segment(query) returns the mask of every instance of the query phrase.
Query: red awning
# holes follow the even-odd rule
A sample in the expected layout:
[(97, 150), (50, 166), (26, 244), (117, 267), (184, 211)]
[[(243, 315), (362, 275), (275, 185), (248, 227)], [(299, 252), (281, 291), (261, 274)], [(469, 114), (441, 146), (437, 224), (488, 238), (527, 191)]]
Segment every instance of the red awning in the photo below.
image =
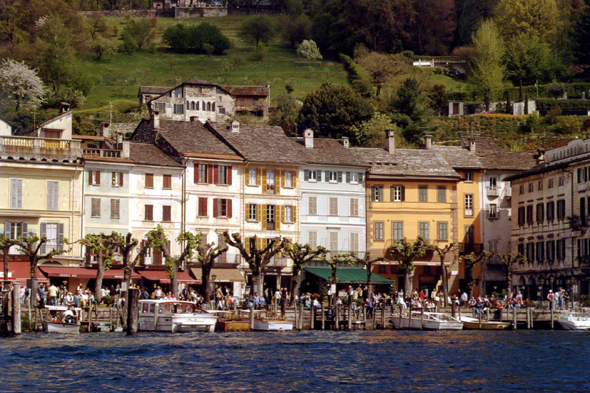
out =
[[(168, 272), (164, 271), (148, 270), (144, 270), (139, 272), (139, 274), (148, 280), (153, 281), (158, 281), (163, 284), (170, 284), (171, 282), (169, 277)], [(178, 272), (177, 279), (179, 284), (192, 284), (194, 285), (201, 284), (201, 281), (194, 279), (184, 272)]]
[[(114, 279), (123, 280), (124, 276), (124, 270), (122, 269), (111, 269), (107, 271), (106, 271), (104, 275), (104, 279)], [(141, 277), (140, 275), (135, 272), (131, 271), (131, 279), (140, 279)]]
[(46, 274), (51, 277), (62, 277), (85, 278), (96, 278), (96, 270), (84, 268), (70, 267), (40, 266), (41, 270)]
[[(26, 285), (26, 281), (30, 278), (30, 265), (28, 261), (8, 261), (9, 269), (9, 280), (19, 281), (22, 285)], [(48, 282), (48, 280), (41, 272), (37, 267), (36, 273), (36, 277), (39, 282)], [(3, 270), (3, 265), (4, 264), (0, 263), (1, 268), (0, 270)]]

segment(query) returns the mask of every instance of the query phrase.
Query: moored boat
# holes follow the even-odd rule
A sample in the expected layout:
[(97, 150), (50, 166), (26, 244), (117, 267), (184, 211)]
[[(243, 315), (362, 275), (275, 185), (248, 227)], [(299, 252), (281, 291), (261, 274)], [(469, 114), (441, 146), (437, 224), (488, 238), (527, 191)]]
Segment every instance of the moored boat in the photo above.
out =
[(412, 311), (411, 318), (409, 313), (402, 314), (401, 319), (399, 313), (397, 315), (393, 315), (390, 320), (393, 325), (395, 329), (411, 329), (420, 330), (422, 327), (421, 316), (421, 312), (416, 311)]
[(563, 315), (557, 320), (563, 329), (567, 330), (571, 330), (590, 331), (590, 315), (582, 313), (568, 313)]
[[(283, 319), (277, 317), (276, 313), (265, 310), (255, 310), (254, 313), (254, 318), (251, 330), (262, 331), (289, 331), (293, 330), (293, 324)], [(249, 311), (243, 309), (242, 313), (243, 313), (247, 316), (240, 319), (243, 321), (248, 322), (250, 321)]]
[(463, 330), (463, 323), (456, 318), (444, 313), (440, 313), (424, 312), (423, 330)]
[(199, 331), (208, 332), (214, 332), (217, 317), (203, 309), (197, 307), (194, 303), (183, 301), (161, 300), (140, 300), (139, 321), (139, 331), (150, 331), (176, 333), (177, 332), (195, 332)]
[(482, 321), (480, 323), (479, 319), (465, 316), (461, 316), (460, 320), (463, 322), (463, 328), (467, 330), (502, 330), (507, 329), (511, 324), (507, 322), (495, 321)]
[(79, 333), (81, 327), (77, 323), (73, 323), (57, 322), (53, 321), (51, 322), (43, 322), (43, 331), (50, 333)]

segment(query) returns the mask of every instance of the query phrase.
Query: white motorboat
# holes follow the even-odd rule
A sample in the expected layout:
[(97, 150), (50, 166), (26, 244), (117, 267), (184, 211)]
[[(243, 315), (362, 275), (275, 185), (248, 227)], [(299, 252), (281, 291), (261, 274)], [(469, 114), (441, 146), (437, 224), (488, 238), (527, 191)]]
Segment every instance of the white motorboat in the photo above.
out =
[(171, 333), (204, 331), (205, 332), (214, 332), (217, 320), (217, 316), (210, 313), (203, 309), (197, 307), (194, 303), (183, 301), (159, 300), (140, 300), (139, 321), (139, 331), (146, 331), (167, 332)]
[(456, 318), (444, 313), (424, 312), (423, 330), (463, 330), (463, 322)]
[(45, 332), (54, 333), (79, 333), (81, 327), (76, 323), (55, 322), (43, 322), (43, 328)]
[[(272, 312), (265, 310), (255, 310), (254, 313), (254, 318), (253, 323), (252, 330), (261, 331), (289, 331), (293, 330), (293, 324), (283, 319), (278, 318), (276, 314)], [(241, 311), (242, 315), (242, 321), (250, 321), (249, 311), (246, 310)]]
[(414, 329), (419, 330), (422, 328), (421, 317), (421, 313), (417, 311), (412, 311), (411, 315), (412, 317), (410, 320), (410, 313), (402, 314), (401, 320), (399, 313), (397, 315), (393, 315), (390, 320), (393, 325), (395, 329)]
[(564, 330), (573, 330), (590, 331), (590, 315), (582, 313), (567, 313), (569, 314), (563, 314), (558, 320), (558, 322)]

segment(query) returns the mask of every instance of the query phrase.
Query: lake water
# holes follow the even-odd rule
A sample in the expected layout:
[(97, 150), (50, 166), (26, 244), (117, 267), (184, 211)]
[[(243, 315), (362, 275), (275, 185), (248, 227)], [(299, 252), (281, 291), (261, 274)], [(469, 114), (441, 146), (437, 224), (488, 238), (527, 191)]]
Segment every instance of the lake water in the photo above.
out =
[(131, 338), (119, 333), (80, 334), (74, 337), (56, 334), (25, 334), (17, 338), (0, 340), (0, 392), (71, 391), (112, 392), (120, 391), (185, 392), (257, 391), (262, 392), (417, 392), (470, 392), (479, 391), (502, 392), (524, 391), (537, 392), (590, 392), (590, 373), (588, 369), (590, 334), (564, 331), (444, 332), (404, 332), (388, 330), (346, 332), (226, 333), (173, 335), (140, 333)]

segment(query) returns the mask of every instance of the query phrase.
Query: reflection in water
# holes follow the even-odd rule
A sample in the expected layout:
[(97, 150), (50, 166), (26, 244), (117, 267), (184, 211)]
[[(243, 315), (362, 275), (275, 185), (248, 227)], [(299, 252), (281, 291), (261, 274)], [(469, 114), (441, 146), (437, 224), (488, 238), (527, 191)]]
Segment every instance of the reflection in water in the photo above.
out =
[(585, 366), (590, 335), (582, 333), (560, 331), (450, 332), (402, 332), (387, 331), (343, 332), (233, 333), (170, 335), (141, 333), (134, 337), (113, 333), (82, 335), (71, 337), (53, 334), (28, 334), (18, 338), (0, 340), (2, 380), (0, 391), (181, 391), (331, 391), (353, 392), (366, 391), (388, 391), (463, 392), (482, 391), (589, 392), (590, 387)]

